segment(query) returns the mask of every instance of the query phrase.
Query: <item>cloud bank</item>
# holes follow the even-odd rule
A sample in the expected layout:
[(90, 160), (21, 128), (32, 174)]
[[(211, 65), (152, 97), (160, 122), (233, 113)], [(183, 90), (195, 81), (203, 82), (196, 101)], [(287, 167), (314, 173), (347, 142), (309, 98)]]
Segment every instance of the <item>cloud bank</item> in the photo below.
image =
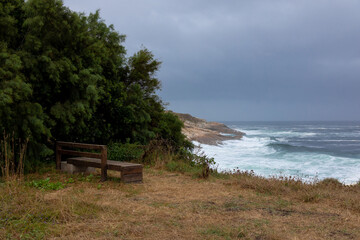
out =
[(180, 112), (185, 112), (212, 120), (360, 120), (360, 13), (360, 2), (355, 0), (343, 1), (308, 0), (298, 1), (279, 0), (275, 1), (226, 1), (204, 0), (191, 1), (141, 0), (128, 1), (118, 0), (65, 0), (65, 5), (76, 11), (88, 13), (100, 9), (101, 15), (107, 24), (112, 24), (119, 33), (127, 35), (126, 46), (130, 55), (145, 46), (152, 51), (164, 63), (158, 75), (163, 84), (163, 89), (160, 94), (164, 101), (169, 103), (169, 109)]

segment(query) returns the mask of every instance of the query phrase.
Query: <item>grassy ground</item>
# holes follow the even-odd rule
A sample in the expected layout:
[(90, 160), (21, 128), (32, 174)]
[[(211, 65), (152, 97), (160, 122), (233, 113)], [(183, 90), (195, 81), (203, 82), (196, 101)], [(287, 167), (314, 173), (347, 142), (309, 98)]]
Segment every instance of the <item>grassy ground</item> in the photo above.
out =
[(360, 239), (360, 185), (347, 187), (330, 180), (316, 185), (307, 185), (291, 180), (267, 180), (246, 174), (224, 175), (215, 175), (206, 180), (195, 178), (190, 175), (151, 168), (146, 168), (144, 174), (144, 182), (140, 184), (122, 184), (117, 177), (120, 173), (110, 172), (111, 179), (103, 183), (99, 182), (99, 176), (68, 175), (51, 170), (41, 174), (28, 175), (24, 182), (12, 181), (0, 183), (0, 239), (259, 239)]

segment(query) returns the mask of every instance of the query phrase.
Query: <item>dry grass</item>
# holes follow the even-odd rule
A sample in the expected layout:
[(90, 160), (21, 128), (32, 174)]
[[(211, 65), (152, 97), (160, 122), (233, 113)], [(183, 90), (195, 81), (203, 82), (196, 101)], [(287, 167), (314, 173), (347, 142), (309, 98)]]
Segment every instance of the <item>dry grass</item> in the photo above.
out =
[[(117, 178), (113, 178), (104, 183), (99, 183), (100, 176), (88, 177), (80, 175), (73, 176), (51, 172), (41, 175), (28, 175), (26, 182), (13, 181), (0, 184), (0, 239), (151, 239), (360, 239), (360, 186), (345, 186), (334, 184), (330, 181), (315, 185), (306, 185), (293, 180), (268, 180), (252, 176), (248, 174), (222, 175), (205, 180), (197, 179), (187, 175), (149, 168), (145, 170), (143, 184), (121, 184)], [(28, 181), (49, 178), (54, 182), (62, 182), (67, 186), (60, 190), (42, 190), (29, 186)], [(110, 176), (117, 177), (119, 173), (109, 172)]]

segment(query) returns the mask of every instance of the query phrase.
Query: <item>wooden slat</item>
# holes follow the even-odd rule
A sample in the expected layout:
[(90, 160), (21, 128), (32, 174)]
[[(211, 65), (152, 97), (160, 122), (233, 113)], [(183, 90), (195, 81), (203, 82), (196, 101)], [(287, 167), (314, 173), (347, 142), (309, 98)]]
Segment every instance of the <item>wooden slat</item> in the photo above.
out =
[(142, 175), (143, 174), (131, 174), (127, 175), (122, 175), (121, 177), (121, 181), (126, 183), (133, 182), (141, 182), (143, 178)]
[[(120, 171), (121, 173), (121, 181), (126, 183), (135, 182), (141, 182), (143, 178), (143, 166), (140, 164), (125, 162), (123, 162), (108, 160), (106, 166), (105, 170), (111, 170)], [(85, 166), (89, 167), (102, 168), (101, 159), (97, 158), (79, 157), (74, 157), (66, 159), (68, 163), (73, 164), (77, 166)], [(103, 180), (103, 175), (102, 178)]]
[(142, 168), (143, 167), (133, 166), (124, 166), (108, 164), (108, 170), (120, 171), (126, 173), (124, 174), (141, 173), (143, 171)]
[[(108, 160), (107, 163), (107, 169), (110, 170), (120, 171), (129, 172), (133, 171), (134, 173), (137, 172), (142, 172), (142, 165), (140, 164), (126, 162), (122, 162), (110, 160)], [(92, 167), (101, 168), (101, 160), (97, 158), (76, 157), (72, 157), (67, 159), (67, 162), (71, 164), (82, 166), (90, 166)]]
[(101, 154), (97, 153), (84, 152), (69, 150), (65, 150), (59, 149), (57, 152), (60, 154), (71, 155), (75, 156), (79, 156), (93, 158), (99, 158), (99, 159), (101, 158)]
[(106, 145), (102, 145), (88, 144), (82, 143), (66, 142), (65, 142), (60, 141), (56, 142), (59, 146), (75, 148), (93, 149), (101, 150), (102, 149), (105, 147), (106, 147)]
[[(74, 158), (69, 158), (67, 159), (67, 163), (72, 164), (78, 166), (86, 166), (90, 167), (101, 168), (101, 164), (100, 159), (92, 159), (95, 161), (90, 161), (91, 158), (87, 158), (78, 157)], [(86, 159), (86, 161), (83, 160)]]
[[(60, 141), (56, 143), (56, 161), (57, 169), (61, 169), (61, 155), (81, 156), (79, 157), (72, 157), (67, 159), (68, 164), (73, 164), (77, 166), (83, 166), (90, 167), (101, 168), (101, 181), (106, 181), (107, 177), (107, 170), (113, 170), (121, 172), (121, 181), (128, 183), (129, 182), (141, 182), (143, 177), (143, 167), (141, 164), (137, 164), (126, 162), (122, 162), (107, 160), (107, 146), (103, 145), (86, 144), (82, 143), (64, 142)], [(97, 150), (101, 150), (101, 153), (97, 153), (83, 152), (71, 150), (65, 150), (61, 147), (74, 148), (93, 149)]]
[(123, 167), (121, 170), (123, 175), (127, 175), (131, 174), (142, 173), (142, 167), (137, 167), (137, 166), (135, 167)]
[(123, 171), (125, 169), (134, 169), (132, 168), (141, 169), (138, 171), (142, 171), (142, 166), (141, 164), (132, 163), (126, 162), (122, 162), (110, 160), (107, 161), (108, 169), (110, 170), (119, 171)]

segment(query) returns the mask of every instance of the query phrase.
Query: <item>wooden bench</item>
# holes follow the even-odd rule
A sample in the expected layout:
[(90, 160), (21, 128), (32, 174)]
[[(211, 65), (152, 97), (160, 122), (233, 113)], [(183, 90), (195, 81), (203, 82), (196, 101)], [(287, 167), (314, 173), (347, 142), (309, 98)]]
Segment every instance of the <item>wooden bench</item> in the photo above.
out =
[[(126, 183), (133, 182), (141, 182), (143, 177), (142, 171), (144, 167), (140, 164), (107, 160), (107, 146), (105, 145), (86, 144), (82, 143), (65, 142), (57, 141), (56, 144), (56, 168), (61, 171), (61, 161), (62, 155), (73, 156), (66, 159), (66, 163), (79, 167), (85, 167), (101, 168), (101, 181), (106, 181), (107, 177), (107, 170), (121, 171), (121, 181)], [(100, 151), (100, 153), (86, 152), (70, 150), (69, 149), (78, 148), (90, 150), (95, 150)]]

